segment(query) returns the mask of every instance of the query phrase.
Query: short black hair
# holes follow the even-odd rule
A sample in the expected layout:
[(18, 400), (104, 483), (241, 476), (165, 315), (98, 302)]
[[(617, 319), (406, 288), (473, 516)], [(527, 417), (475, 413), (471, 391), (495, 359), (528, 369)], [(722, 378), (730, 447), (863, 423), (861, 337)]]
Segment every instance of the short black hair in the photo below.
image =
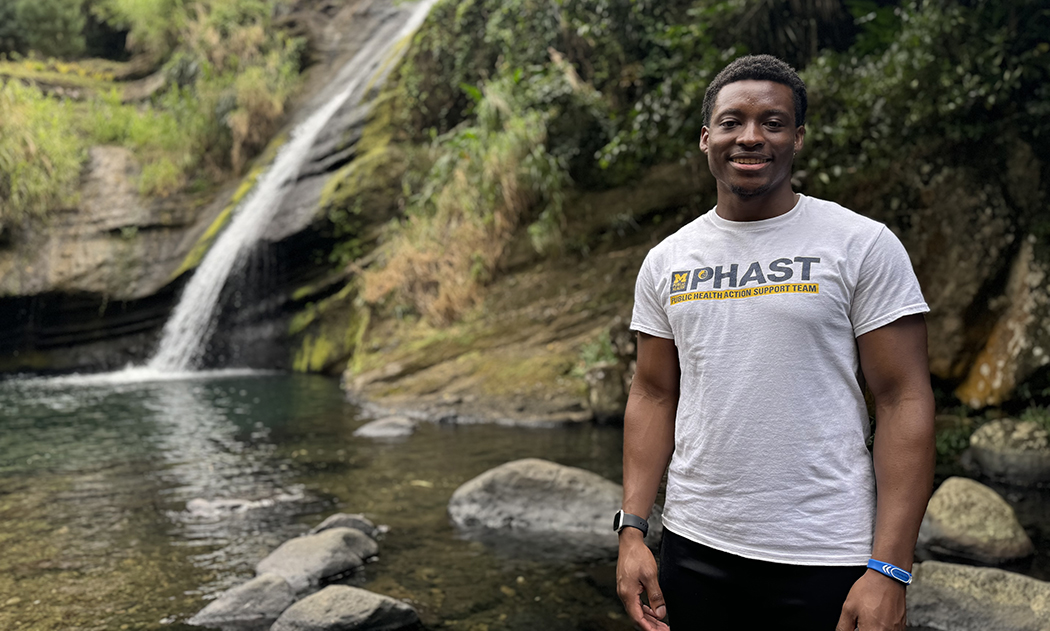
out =
[(793, 90), (795, 126), (804, 126), (808, 101), (805, 84), (792, 67), (783, 61), (771, 55), (763, 54), (740, 57), (732, 62), (716, 75), (705, 92), (702, 109), (703, 125), (709, 126), (716, 98), (723, 87), (731, 83), (746, 80), (770, 81), (786, 85)]

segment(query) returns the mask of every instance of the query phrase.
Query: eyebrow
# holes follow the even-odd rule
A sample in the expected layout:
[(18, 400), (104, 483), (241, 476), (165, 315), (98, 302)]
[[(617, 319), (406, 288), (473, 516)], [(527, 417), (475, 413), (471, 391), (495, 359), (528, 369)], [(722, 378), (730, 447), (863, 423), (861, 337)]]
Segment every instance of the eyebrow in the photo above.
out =
[[(739, 115), (743, 114), (743, 110), (736, 108), (730, 108), (716, 113), (718, 114), (713, 118), (719, 118), (728, 115)], [(770, 109), (762, 112), (763, 116), (787, 116), (790, 114), (794, 114), (783, 110), (777, 109)]]

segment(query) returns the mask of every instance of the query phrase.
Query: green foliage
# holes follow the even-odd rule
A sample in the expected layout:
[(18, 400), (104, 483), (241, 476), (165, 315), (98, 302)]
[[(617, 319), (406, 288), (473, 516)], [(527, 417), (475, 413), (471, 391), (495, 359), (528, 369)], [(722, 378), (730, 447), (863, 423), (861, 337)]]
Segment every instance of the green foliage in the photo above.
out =
[(81, 54), (85, 48), (84, 30), (86, 25), (86, 17), (84, 11), (84, 0), (5, 0), (0, 6), (0, 52), (16, 52), (23, 53), (33, 50), (43, 55), (67, 58)]
[(616, 363), (618, 359), (608, 331), (604, 331), (597, 338), (586, 343), (580, 348), (578, 360), (572, 371), (572, 376), (583, 377), (592, 366), (605, 363)]
[[(514, 232), (540, 208), (552, 213), (561, 213), (562, 190), (567, 181), (565, 162), (547, 150), (549, 110), (538, 110), (527, 106), (528, 83), (515, 71), (486, 84), (481, 101), (476, 104), (476, 124), (459, 127), (434, 139), (431, 151), (431, 167), (408, 202), (407, 217), (384, 247), (385, 266), (368, 270), (364, 277), (363, 298), (372, 303), (380, 303), (392, 297), (398, 304), (408, 306), (438, 325), (450, 323), (476, 302), (478, 286), (487, 281), (495, 271)], [(534, 78), (537, 84), (566, 80), (559, 75), (546, 73)]]
[[(885, 169), (914, 147), (958, 156), (967, 155), (985, 164), (990, 154), (1004, 152), (1005, 143), (1019, 135), (1030, 142), (1045, 162), (1050, 155), (1050, 53), (1050, 8), (1032, 0), (1006, 4), (987, 0), (970, 3), (909, 1), (899, 8), (900, 29), (885, 51), (868, 57), (852, 53), (823, 55), (803, 73), (811, 92), (812, 121), (808, 127), (814, 152), (810, 154), (809, 165), (823, 181), (835, 176), (827, 170), (835, 166), (848, 171), (868, 168)], [(948, 145), (963, 151), (945, 151)], [(878, 37), (887, 37), (886, 26)], [(865, 49), (874, 47), (868, 40)]]
[(86, 151), (82, 138), (69, 130), (75, 129), (75, 115), (70, 103), (54, 103), (35, 88), (25, 86), (17, 81), (0, 82), (0, 230), (32, 220), (45, 218), (49, 210), (67, 206), (75, 201), (81, 163)]
[(156, 59), (160, 59), (172, 49), (178, 39), (177, 35), (186, 21), (185, 3), (181, 0), (95, 0), (91, 6), (92, 12), (101, 20), (117, 28), (128, 30), (127, 45), (135, 51), (146, 54)]
[[(181, 0), (99, 0), (88, 5), (95, 16), (130, 30), (131, 45), (155, 59), (176, 50), (164, 67), (169, 84), (145, 103), (125, 104), (118, 84), (78, 63), (30, 60), (14, 65), (25, 81), (51, 81), (52, 75), (83, 90), (83, 103), (69, 103), (42, 95), (39, 91), (6, 87), (5, 104), (18, 114), (1, 120), (4, 152), (3, 221), (44, 216), (49, 208), (71, 203), (87, 144), (116, 144), (132, 149), (142, 167), (139, 188), (144, 195), (166, 196), (181, 190), (190, 180), (220, 176), (232, 168), (236, 173), (265, 146), (283, 118), (287, 101), (298, 86), (304, 42), (273, 28), (271, 20), (277, 0), (206, 0), (189, 5)], [(41, 22), (20, 35), (23, 46), (45, 52), (32, 38), (43, 37), (83, 47), (76, 36), (84, 27), (82, 0), (32, 0), (37, 12), (75, 5), (81, 22), (69, 22), (70, 33), (60, 36)], [(10, 24), (0, 25), (0, 40), (6, 37)], [(3, 5), (0, 16), (12, 13), (11, 5)], [(15, 4), (15, 15), (29, 15)], [(41, 184), (51, 177), (51, 187)]]
[(1040, 406), (1033, 406), (1024, 410), (1019, 416), (1019, 420), (1026, 421), (1035, 422), (1048, 431), (1050, 431), (1050, 407)]
[(937, 464), (952, 464), (956, 462), (963, 451), (969, 447), (970, 439), (974, 429), (967, 426), (961, 426), (939, 430), (936, 435), (935, 442)]

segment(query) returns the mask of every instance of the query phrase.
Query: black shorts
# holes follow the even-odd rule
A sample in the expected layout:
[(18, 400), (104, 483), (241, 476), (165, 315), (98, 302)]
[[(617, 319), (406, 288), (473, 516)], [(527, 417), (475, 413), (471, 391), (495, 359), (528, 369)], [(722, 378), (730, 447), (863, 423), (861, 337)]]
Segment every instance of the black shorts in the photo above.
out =
[(698, 544), (665, 529), (661, 545), (659, 579), (667, 606), (668, 622), (675, 631), (697, 630), (712, 631), (743, 629), (765, 629), (809, 631), (834, 631), (845, 599), (854, 582), (866, 572), (866, 566), (809, 566), (784, 564), (748, 559)]

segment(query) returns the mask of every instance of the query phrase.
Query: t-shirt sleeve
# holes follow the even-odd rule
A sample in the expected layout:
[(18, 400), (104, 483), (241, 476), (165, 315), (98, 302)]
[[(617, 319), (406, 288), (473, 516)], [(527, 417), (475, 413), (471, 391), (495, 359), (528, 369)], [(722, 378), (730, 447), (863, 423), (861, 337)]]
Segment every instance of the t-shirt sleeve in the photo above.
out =
[(883, 227), (862, 262), (851, 307), (851, 319), (856, 337), (886, 325), (902, 317), (929, 311), (907, 253), (900, 241), (889, 229)]
[(658, 280), (652, 272), (652, 261), (653, 255), (651, 251), (644, 261), (639, 272), (636, 283), (634, 304), (631, 325), (630, 329), (666, 339), (675, 339), (660, 294)]

